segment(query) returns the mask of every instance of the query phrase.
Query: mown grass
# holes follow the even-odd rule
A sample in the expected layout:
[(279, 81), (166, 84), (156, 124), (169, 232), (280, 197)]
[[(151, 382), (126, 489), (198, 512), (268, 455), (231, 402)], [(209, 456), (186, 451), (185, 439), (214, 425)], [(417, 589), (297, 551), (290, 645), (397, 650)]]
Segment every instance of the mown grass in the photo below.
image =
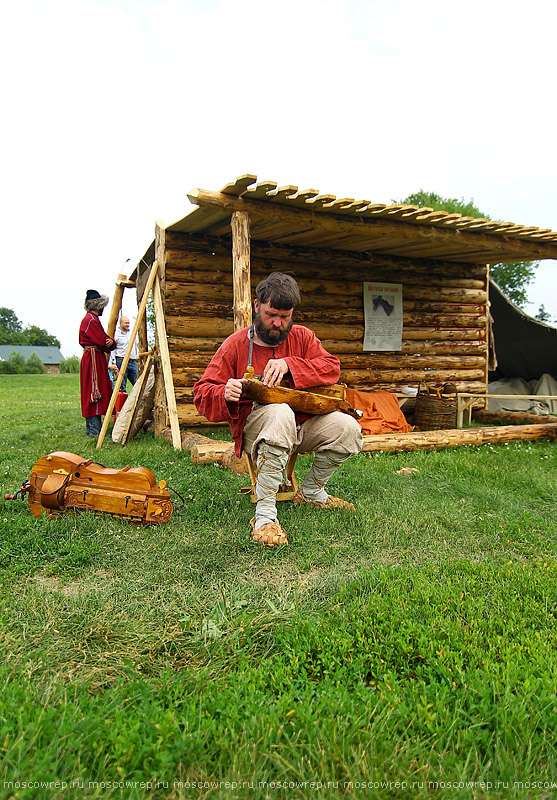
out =
[[(165, 526), (137, 528), (111, 517), (87, 515), (35, 519), (24, 502), (0, 500), (0, 628), (5, 657), (0, 665), (0, 797), (388, 797), (552, 797), (555, 793), (557, 758), (554, 733), (557, 722), (555, 622), (557, 599), (556, 450), (553, 441), (396, 455), (362, 455), (348, 462), (335, 477), (334, 491), (356, 503), (356, 513), (330, 513), (283, 504), (279, 511), (292, 546), (272, 551), (249, 543), (251, 503), (236, 493), (247, 481), (218, 466), (192, 467), (188, 454), (174, 451), (168, 443), (143, 434), (123, 448), (107, 439), (100, 451), (86, 435), (79, 411), (77, 376), (2, 376), (0, 380), (2, 493), (17, 490), (37, 459), (53, 450), (67, 450), (112, 466), (148, 466), (186, 499)], [(66, 787), (23, 787), (16, 782), (73, 782)], [(300, 479), (311, 460), (298, 458)], [(401, 467), (413, 467), (418, 472), (398, 474)]]

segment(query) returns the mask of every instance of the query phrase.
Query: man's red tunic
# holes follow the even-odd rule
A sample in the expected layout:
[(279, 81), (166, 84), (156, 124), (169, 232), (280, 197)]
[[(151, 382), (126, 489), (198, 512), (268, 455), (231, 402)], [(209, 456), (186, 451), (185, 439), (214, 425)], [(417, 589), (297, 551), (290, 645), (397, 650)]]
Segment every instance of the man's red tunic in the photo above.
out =
[[(89, 311), (82, 320), (79, 331), (79, 343), (84, 349), (80, 365), (81, 410), (84, 418), (105, 414), (109, 404), (112, 393), (112, 385), (110, 380), (107, 361), (105, 354), (115, 348), (115, 342), (111, 347), (107, 347), (106, 342), (107, 336), (98, 317)], [(92, 394), (95, 388), (93, 384), (93, 358), (96, 364), (97, 386), (100, 398), (92, 401)]]
[[(243, 428), (254, 403), (243, 394), (239, 402), (227, 402), (224, 398), (225, 386), (229, 378), (242, 378), (247, 370), (249, 350), (248, 328), (244, 328), (228, 337), (213, 356), (203, 376), (193, 387), (194, 402), (197, 410), (211, 422), (228, 422), (235, 442), (236, 456), (241, 457)], [(284, 359), (289, 368), (288, 380), (293, 388), (304, 389), (316, 386), (331, 385), (338, 382), (340, 374), (340, 361), (324, 349), (316, 335), (309, 329), (300, 325), (293, 325), (285, 341), (275, 347), (253, 344), (252, 364), (256, 376), (262, 374), (269, 359)], [(300, 423), (308, 419), (311, 415), (296, 413), (296, 422)]]

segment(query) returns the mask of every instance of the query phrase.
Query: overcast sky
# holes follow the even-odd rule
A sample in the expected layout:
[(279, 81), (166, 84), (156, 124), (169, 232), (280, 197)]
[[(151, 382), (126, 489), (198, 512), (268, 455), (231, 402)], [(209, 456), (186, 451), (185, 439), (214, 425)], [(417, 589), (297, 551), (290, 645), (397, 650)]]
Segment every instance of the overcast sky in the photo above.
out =
[[(554, 33), (557, 21), (555, 0), (472, 0), (463, 3), (399, 0), (18, 0), (2, 10), (2, 209), (4, 260), (0, 306), (12, 308), (23, 323), (38, 325), (61, 339), (63, 355), (81, 354), (77, 339), (86, 288), (93, 288), (112, 297), (118, 272), (128, 273), (152, 240), (156, 219), (171, 224), (192, 209), (185, 195), (194, 187), (217, 190), (241, 174), (374, 202), (389, 202), (421, 189), (470, 201), (494, 219), (557, 230), (557, 162), (553, 119), (555, 96)], [(531, 315), (543, 304), (557, 318), (557, 261), (545, 261), (529, 291)], [(126, 289), (124, 311), (134, 316), (134, 292)]]

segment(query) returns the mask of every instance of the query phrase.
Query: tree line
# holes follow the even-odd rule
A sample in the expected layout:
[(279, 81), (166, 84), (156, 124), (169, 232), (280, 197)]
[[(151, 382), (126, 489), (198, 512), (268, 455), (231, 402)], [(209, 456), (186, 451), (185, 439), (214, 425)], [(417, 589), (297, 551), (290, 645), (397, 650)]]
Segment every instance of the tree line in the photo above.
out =
[[(36, 352), (32, 352), (27, 359), (20, 352), (13, 350), (5, 361), (0, 361), (0, 374), (44, 374), (46, 371), (43, 362)], [(72, 356), (66, 359), (61, 359), (60, 366), (60, 372), (65, 373), (78, 373), (80, 369), (80, 359), (76, 356)]]
[[(38, 347), (45, 346), (52, 346), (59, 349), (61, 345), (59, 339), (36, 325), (28, 325), (24, 327), (13, 310), (5, 307), (0, 307), (0, 345), (34, 346)], [(0, 374), (41, 374), (46, 372), (43, 362), (36, 352), (32, 352), (28, 359), (14, 349), (5, 361), (0, 361)], [(79, 359), (76, 355), (66, 359), (62, 359), (60, 365), (60, 372), (79, 372)]]
[(13, 310), (5, 307), (0, 307), (0, 345), (12, 344), (24, 346), (53, 346), (59, 349), (61, 345), (59, 339), (47, 332), (46, 330), (34, 325), (30, 325), (23, 327), (23, 323), (19, 319)]

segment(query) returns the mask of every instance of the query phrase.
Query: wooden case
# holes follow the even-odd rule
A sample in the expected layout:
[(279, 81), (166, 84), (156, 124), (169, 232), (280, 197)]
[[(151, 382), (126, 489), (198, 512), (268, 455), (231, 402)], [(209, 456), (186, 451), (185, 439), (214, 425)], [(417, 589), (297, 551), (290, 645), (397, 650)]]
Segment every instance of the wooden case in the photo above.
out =
[(67, 452), (57, 451), (39, 459), (33, 467), (28, 488), (29, 509), (34, 516), (41, 516), (44, 511), (49, 518), (70, 510), (99, 512), (125, 518), (137, 523), (160, 524), (169, 520), (173, 510), (169, 492), (164, 481), (157, 483), (151, 470), (143, 467), (115, 469), (108, 468), (92, 461)]

